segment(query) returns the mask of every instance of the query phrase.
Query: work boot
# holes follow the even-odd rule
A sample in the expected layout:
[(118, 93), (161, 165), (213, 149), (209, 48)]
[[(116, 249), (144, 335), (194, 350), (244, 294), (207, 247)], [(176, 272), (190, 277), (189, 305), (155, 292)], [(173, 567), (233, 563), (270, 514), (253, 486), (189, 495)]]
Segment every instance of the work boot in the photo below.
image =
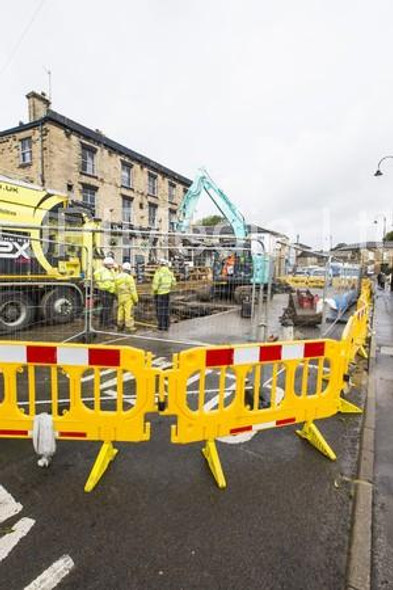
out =
[(118, 331), (124, 331), (124, 325), (118, 325), (117, 328)]

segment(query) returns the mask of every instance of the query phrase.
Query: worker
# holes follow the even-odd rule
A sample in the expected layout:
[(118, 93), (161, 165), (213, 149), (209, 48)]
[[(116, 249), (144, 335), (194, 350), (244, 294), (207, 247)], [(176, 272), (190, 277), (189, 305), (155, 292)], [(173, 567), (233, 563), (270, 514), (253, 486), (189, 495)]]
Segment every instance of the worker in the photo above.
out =
[(231, 254), (226, 259), (224, 264), (223, 275), (228, 276), (232, 276), (234, 273), (235, 259), (235, 255)]
[(94, 277), (99, 293), (101, 307), (100, 316), (100, 327), (114, 327), (113, 318), (113, 308), (115, 297), (115, 277), (113, 269), (114, 261), (112, 257), (108, 256), (104, 258), (102, 266), (97, 269), (94, 273)]
[(132, 332), (136, 331), (133, 314), (133, 306), (138, 303), (138, 297), (135, 282), (133, 277), (131, 274), (131, 265), (128, 261), (122, 264), (122, 272), (121, 270), (115, 279), (115, 290), (117, 297), (118, 304), (117, 317), (117, 326), (120, 331), (124, 329), (127, 331)]
[(155, 301), (158, 325), (158, 329), (166, 331), (169, 329), (170, 315), (170, 293), (172, 289), (176, 284), (176, 280), (172, 272), (168, 266), (168, 262), (164, 259), (159, 259), (159, 267), (156, 271), (153, 278), (152, 289)]

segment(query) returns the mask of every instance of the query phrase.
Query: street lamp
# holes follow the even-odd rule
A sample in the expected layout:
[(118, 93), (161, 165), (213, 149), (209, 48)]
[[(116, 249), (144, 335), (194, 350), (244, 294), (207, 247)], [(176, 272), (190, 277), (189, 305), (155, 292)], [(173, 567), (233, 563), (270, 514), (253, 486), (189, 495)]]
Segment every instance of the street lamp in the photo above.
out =
[(375, 177), (378, 177), (383, 175), (383, 173), (380, 168), (381, 165), (383, 161), (390, 158), (393, 159), (393, 156), (391, 155), (387, 155), (380, 159), (380, 160), (378, 163), (376, 172), (374, 174)]

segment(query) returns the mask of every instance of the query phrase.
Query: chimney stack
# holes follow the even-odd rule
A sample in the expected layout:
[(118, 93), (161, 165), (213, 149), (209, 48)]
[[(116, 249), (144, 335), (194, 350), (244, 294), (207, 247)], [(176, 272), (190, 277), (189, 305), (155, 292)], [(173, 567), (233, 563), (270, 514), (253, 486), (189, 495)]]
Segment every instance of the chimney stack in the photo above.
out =
[(46, 115), (51, 103), (47, 96), (44, 92), (39, 93), (34, 91), (30, 91), (26, 96), (28, 100), (28, 110), (29, 122), (35, 121), (42, 118)]

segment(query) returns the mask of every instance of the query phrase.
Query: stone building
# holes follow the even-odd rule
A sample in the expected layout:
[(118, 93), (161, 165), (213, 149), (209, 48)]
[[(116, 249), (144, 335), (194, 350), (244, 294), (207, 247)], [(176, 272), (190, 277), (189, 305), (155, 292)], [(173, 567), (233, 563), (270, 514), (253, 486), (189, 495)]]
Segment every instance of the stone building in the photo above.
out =
[[(101, 131), (90, 129), (52, 110), (49, 99), (44, 93), (30, 92), (27, 96), (29, 122), (0, 132), (0, 174), (15, 179), (29, 182), (82, 201), (90, 205), (96, 216), (102, 220), (103, 227), (108, 229), (103, 247), (119, 247), (119, 259), (134, 261), (131, 249), (132, 238), (116, 233), (115, 229), (145, 230), (152, 229), (165, 233), (172, 227), (178, 206), (191, 183), (189, 179), (142, 155), (106, 137)], [(147, 260), (154, 250), (146, 248), (146, 256), (141, 249), (138, 261)], [(155, 247), (158, 240), (153, 240)]]
[(380, 242), (370, 241), (361, 243), (347, 244), (335, 248), (330, 252), (335, 258), (345, 262), (360, 264), (369, 274), (373, 273), (377, 273), (381, 270), (388, 271), (393, 268), (393, 241)]

